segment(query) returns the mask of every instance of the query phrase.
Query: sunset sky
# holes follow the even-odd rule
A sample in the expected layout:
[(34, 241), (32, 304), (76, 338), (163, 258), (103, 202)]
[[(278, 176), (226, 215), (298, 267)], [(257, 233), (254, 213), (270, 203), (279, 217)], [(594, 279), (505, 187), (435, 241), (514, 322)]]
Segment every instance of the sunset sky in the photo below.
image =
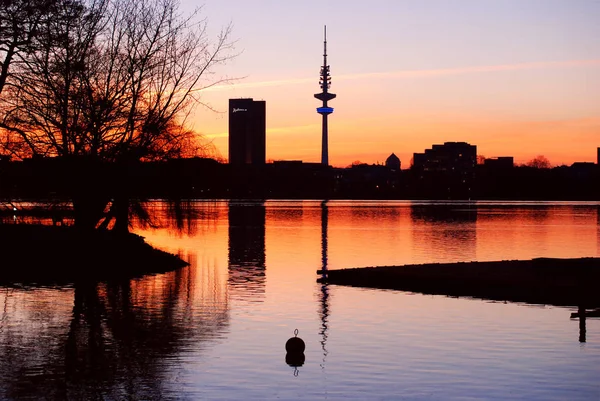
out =
[(487, 157), (514, 156), (516, 163), (523, 163), (538, 155), (545, 155), (553, 165), (570, 164), (576, 161), (596, 161), (596, 149), (600, 144), (600, 0), (319, 0), (204, 0), (203, 4), (192, 0), (181, 0), (184, 12), (200, 5), (208, 23), (208, 34), (212, 35), (231, 22), (238, 56), (214, 71), (214, 77), (240, 78), (204, 91), (202, 100), (218, 112), (197, 106), (190, 120), (194, 129), (212, 140), (223, 157), (227, 158), (228, 98), (248, 97), (267, 102), (267, 159), (320, 162), (321, 117), (316, 113), (319, 71), (322, 62), (323, 26), (327, 24), (329, 61), (332, 75), (331, 91), (338, 96), (329, 104), (336, 109), (329, 119), (329, 155), (332, 166), (344, 167), (357, 160), (370, 164), (384, 161), (392, 151), (400, 157), (404, 168), (408, 167), (413, 153), (447, 141), (463, 141), (477, 145), (478, 153)]

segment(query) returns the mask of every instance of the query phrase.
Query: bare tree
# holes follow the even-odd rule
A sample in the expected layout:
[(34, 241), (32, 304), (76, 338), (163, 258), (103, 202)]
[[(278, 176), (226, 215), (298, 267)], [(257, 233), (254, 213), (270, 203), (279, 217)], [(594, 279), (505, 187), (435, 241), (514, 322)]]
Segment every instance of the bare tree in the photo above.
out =
[(547, 169), (551, 168), (551, 164), (549, 160), (544, 156), (543, 155), (539, 155), (534, 158), (528, 162), (527, 161), (526, 166), (534, 168), (543, 169)]
[(5, 86), (10, 83), (11, 69), (11, 65), (22, 62), (24, 55), (30, 52), (33, 40), (43, 17), (48, 14), (51, 2), (48, 0), (0, 0), (0, 96)]
[[(231, 27), (224, 28), (214, 41), (208, 40), (206, 20), (198, 20), (198, 12), (186, 17), (178, 12), (178, 0), (58, 0), (52, 8), (53, 17), (44, 19), (35, 38), (35, 45), (15, 75), (15, 83), (6, 99), (5, 127), (20, 140), (21, 153), (62, 158), (76, 165), (75, 175), (70, 177), (76, 224), (88, 229), (98, 226), (101, 219), (115, 219), (115, 231), (128, 231), (129, 200), (126, 180), (121, 178), (131, 163), (143, 160), (158, 160), (186, 155), (202, 150), (197, 135), (185, 127), (186, 118), (192, 107), (201, 102), (199, 95), (202, 89), (222, 81), (214, 76), (214, 67), (232, 57)], [(117, 165), (120, 171), (107, 177), (99, 167), (104, 161)], [(109, 204), (111, 210), (104, 214)]]
[(23, 153), (25, 150), (19, 138), (12, 135), (13, 131), (6, 128), (17, 128), (7, 125), (7, 105), (5, 101), (7, 91), (5, 89), (15, 85), (15, 71), (21, 67), (34, 48), (34, 41), (42, 24), (46, 22), (51, 10), (53, 1), (48, 0), (0, 0), (0, 150), (13, 156)]

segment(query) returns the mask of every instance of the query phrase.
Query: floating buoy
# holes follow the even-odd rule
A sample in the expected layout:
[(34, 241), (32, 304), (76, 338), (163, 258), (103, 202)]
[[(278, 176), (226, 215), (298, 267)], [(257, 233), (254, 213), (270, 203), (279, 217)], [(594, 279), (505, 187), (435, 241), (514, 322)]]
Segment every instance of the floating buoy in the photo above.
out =
[(287, 353), (285, 359), (286, 364), (294, 368), (299, 367), (303, 365), (305, 361), (305, 357), (304, 353)]
[(298, 329), (295, 329), (294, 333), (294, 337), (291, 338), (286, 342), (285, 347), (287, 352), (286, 355), (285, 360), (288, 365), (294, 368), (294, 376), (298, 376), (298, 368), (304, 364), (305, 360), (304, 349), (305, 351), (305, 343), (301, 338), (297, 337), (298, 333)]
[(288, 353), (299, 354), (303, 353), (305, 349), (305, 344), (303, 340), (301, 338), (297, 337), (298, 333), (298, 329), (297, 328), (294, 332), (294, 337), (293, 337), (289, 339), (288, 340), (285, 345), (286, 350)]

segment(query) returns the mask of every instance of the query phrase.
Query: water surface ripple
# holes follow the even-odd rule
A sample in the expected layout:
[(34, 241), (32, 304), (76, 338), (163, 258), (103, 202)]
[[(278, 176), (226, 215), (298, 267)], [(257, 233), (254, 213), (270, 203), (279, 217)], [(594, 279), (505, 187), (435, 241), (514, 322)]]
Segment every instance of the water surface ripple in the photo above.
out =
[[(319, 269), (434, 262), (525, 259), (535, 257), (566, 257), (600, 256), (600, 202), (513, 202), (203, 201), (185, 202), (182, 212), (174, 213), (172, 204), (158, 200), (148, 205), (160, 228), (136, 226), (135, 231), (156, 247), (178, 254), (191, 265), (177, 271), (116, 282), (45, 286), (16, 283), (0, 286), (0, 399), (46, 399), (306, 400), (600, 400), (600, 318), (587, 318), (583, 337), (578, 319), (570, 319), (571, 309), (544, 305), (530, 305), (318, 284), (316, 273)], [(285, 343), (297, 328), (306, 345), (304, 365), (293, 367), (286, 363)]]

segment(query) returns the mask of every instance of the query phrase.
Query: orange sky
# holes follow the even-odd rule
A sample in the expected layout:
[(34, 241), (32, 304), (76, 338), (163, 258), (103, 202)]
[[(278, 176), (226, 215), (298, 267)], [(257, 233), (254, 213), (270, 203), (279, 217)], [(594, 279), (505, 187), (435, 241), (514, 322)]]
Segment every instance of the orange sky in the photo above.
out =
[[(267, 101), (267, 159), (320, 161), (321, 117), (316, 113), (319, 69), (322, 62), (322, 26), (328, 24), (328, 51), (332, 77), (331, 91), (338, 96), (329, 104), (336, 109), (329, 119), (329, 158), (332, 165), (342, 168), (357, 160), (368, 163), (383, 162), (392, 151), (399, 156), (404, 168), (408, 167), (412, 154), (446, 141), (464, 141), (478, 146), (478, 154), (488, 157), (513, 156), (518, 164), (544, 154), (553, 165), (570, 164), (576, 161), (596, 161), (596, 150), (600, 143), (600, 2), (522, 2), (510, 0), (483, 6), (479, 2), (466, 1), (456, 8), (435, 0), (437, 14), (417, 4), (374, 0), (369, 8), (350, 2), (341, 13), (339, 1), (332, 1), (331, 21), (298, 19), (312, 7), (313, 0), (301, 5), (277, 4), (261, 15), (247, 2), (233, 1), (235, 7), (222, 7), (215, 1), (208, 1), (203, 11), (213, 26), (231, 21), (240, 54), (221, 69), (217, 75), (240, 79), (204, 91), (202, 100), (218, 112), (198, 106), (190, 118), (193, 128), (214, 143), (223, 157), (227, 159), (228, 99), (246, 97)], [(357, 16), (372, 22), (355, 29)], [(268, 23), (276, 30), (276, 36), (262, 25)]]

